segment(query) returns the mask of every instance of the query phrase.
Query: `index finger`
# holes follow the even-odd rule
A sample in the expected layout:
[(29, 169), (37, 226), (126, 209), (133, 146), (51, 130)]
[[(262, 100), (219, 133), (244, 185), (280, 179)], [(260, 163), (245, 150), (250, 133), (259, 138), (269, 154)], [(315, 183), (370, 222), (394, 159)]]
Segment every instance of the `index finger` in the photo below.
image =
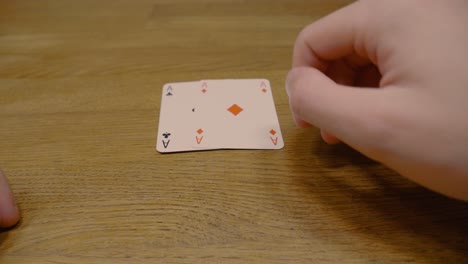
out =
[(366, 39), (369, 34), (370, 25), (368, 17), (368, 8), (365, 2), (359, 1), (342, 8), (308, 26), (302, 30), (297, 39), (294, 47), (293, 58), (293, 67), (313, 67), (325, 72), (329, 62), (348, 56), (350, 56), (352, 63), (360, 65), (367, 63), (374, 60), (373, 45), (369, 45)]

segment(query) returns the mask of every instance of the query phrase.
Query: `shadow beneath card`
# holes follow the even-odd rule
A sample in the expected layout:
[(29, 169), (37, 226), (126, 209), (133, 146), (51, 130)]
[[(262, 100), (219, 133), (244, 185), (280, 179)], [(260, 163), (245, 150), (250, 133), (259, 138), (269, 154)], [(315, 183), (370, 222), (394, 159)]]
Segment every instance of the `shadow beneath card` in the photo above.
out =
[[(317, 131), (311, 130), (297, 131), (292, 144), (300, 152), (309, 154), (295, 160), (292, 177), (303, 193), (305, 202), (318, 203), (330, 214), (337, 218), (340, 223), (345, 222), (350, 231), (388, 245), (407, 255), (417, 255), (417, 259), (424, 259), (429, 263), (440, 263), (443, 259), (427, 253), (433, 251), (444, 251), (446, 257), (448, 253), (455, 259), (467, 261), (468, 244), (466, 240), (468, 236), (468, 204), (439, 195), (409, 181), (378, 163), (369, 159), (361, 154), (344, 145), (331, 146), (322, 142)], [(303, 139), (313, 137), (305, 143)]]

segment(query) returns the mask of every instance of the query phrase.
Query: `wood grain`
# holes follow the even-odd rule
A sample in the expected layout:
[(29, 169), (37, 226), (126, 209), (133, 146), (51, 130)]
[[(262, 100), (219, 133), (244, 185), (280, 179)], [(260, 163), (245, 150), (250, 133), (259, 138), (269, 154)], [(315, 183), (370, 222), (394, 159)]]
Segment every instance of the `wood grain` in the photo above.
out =
[[(344, 146), (328, 146), (322, 143), (316, 129), (297, 129), (291, 120), (283, 80), (290, 67), (292, 48), (296, 35), (302, 27), (351, 1), (323, 0), (268, 1), (217, 0), (71, 1), (20, 0), (0, 2), (0, 165), (7, 174), (23, 214), (21, 223), (14, 229), (0, 233), (0, 263), (349, 263), (468, 263), (468, 205), (438, 195), (417, 186)], [(187, 81), (211, 78), (253, 78), (266, 78), (271, 81), (286, 147), (279, 151), (215, 151), (162, 155), (154, 150), (162, 84), (173, 81)]]

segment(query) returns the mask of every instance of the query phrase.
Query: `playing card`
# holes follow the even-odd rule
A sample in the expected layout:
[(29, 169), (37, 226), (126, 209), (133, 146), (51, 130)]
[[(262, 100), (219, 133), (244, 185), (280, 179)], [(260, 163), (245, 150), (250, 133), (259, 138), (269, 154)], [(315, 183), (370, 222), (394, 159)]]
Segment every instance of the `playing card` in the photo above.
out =
[(173, 152), (192, 151), (194, 147), (192, 147), (196, 131), (192, 129), (194, 127), (193, 120), (190, 115), (193, 114), (194, 108), (195, 98), (198, 94), (198, 90), (200, 82), (186, 82), (165, 84), (163, 87), (160, 111), (159, 124), (156, 147), (159, 152)]
[(264, 79), (231, 79), (227, 80), (204, 80), (196, 82), (164, 84), (163, 90), (157, 143), (156, 147), (159, 152), (170, 152), (193, 151), (212, 149), (281, 149), (284, 145), (283, 140), (277, 116), (269, 81)]
[(202, 80), (196, 107), (197, 114), (193, 120), (196, 127), (203, 139), (196, 141), (193, 147), (196, 148), (213, 149), (217, 148), (236, 149), (281, 149), (284, 145), (269, 81), (264, 79), (234, 79), (232, 80)]

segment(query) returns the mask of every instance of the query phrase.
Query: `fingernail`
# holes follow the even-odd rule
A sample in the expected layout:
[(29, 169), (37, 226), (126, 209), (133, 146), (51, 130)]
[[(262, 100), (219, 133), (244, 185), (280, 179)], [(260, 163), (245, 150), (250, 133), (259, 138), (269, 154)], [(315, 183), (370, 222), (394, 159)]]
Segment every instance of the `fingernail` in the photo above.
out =
[(285, 86), (288, 97), (290, 97), (290, 94), (288, 82), (286, 79)]
[(289, 71), (286, 78), (285, 82), (286, 90), (288, 97), (292, 96), (290, 94), (290, 83), (292, 79), (292, 75), (294, 74), (295, 70), (293, 69)]
[(296, 126), (299, 127), (299, 125), (300, 119), (298, 118), (293, 114), (293, 119)]

